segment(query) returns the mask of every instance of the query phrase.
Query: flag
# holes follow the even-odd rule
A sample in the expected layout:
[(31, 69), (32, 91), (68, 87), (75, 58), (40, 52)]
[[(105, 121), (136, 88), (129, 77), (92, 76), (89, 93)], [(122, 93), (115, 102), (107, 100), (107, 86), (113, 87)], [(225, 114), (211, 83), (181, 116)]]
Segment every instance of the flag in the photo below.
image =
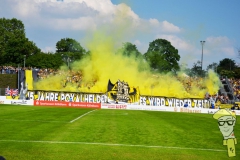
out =
[(9, 87), (9, 85), (6, 89), (5, 87), (5, 95), (8, 96), (9, 94), (9, 89), (10, 91)]
[(5, 88), (5, 95), (8, 96), (17, 96), (18, 94), (18, 89), (9, 89), (9, 87), (7, 88)]

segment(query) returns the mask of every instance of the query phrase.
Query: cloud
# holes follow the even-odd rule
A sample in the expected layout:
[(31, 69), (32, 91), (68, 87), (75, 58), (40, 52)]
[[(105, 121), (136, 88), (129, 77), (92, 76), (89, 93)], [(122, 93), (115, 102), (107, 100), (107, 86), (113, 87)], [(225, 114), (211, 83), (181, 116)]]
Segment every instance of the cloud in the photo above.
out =
[(209, 50), (217, 55), (218, 53), (218, 55), (222, 54), (220, 55), (225, 55), (227, 57), (231, 57), (235, 55), (236, 54), (234, 49), (233, 46), (232, 48), (233, 44), (229, 38), (224, 36), (220, 36), (216, 37), (211, 36), (206, 39), (206, 44), (205, 44), (208, 50)]
[(72, 29), (74, 30), (78, 29), (79, 30), (94, 29), (97, 25), (102, 23), (106, 21), (116, 9), (116, 6), (112, 4), (110, 0), (97, 0), (99, 1), (89, 0), (86, 1), (82, 0), (67, 0), (63, 1), (49, 0), (20, 0), (22, 1), (14, 0), (10, 0), (4, 5), (8, 7), (2, 11), (7, 15), (8, 12), (12, 14), (12, 16), (17, 18), (21, 20), (28, 26), (34, 26), (37, 28), (44, 28), (66, 30)]
[(180, 28), (174, 25), (173, 24), (166, 21), (163, 21), (161, 24), (161, 26), (164, 32), (173, 32), (177, 33), (181, 31)]
[(96, 24), (93, 18), (89, 17), (79, 17), (81, 18), (73, 19), (53, 19), (52, 21), (48, 22), (49, 26), (50, 24), (52, 29), (61, 30), (91, 30), (96, 29)]
[(156, 36), (156, 38), (165, 39), (172, 43), (170, 44), (173, 46), (178, 50), (178, 54), (181, 56), (180, 63), (181, 64), (187, 64), (187, 66), (191, 68), (192, 67), (192, 63), (194, 63), (198, 61), (200, 56), (197, 54), (200, 54), (196, 48), (192, 43), (187, 41), (184, 39), (179, 37), (179, 36), (172, 34), (160, 34)]
[(151, 19), (147, 20), (139, 18), (139, 17), (130, 7), (123, 3), (118, 5), (114, 5), (110, 0), (64, 0), (60, 1), (54, 0), (20, 0), (22, 1), (14, 0), (10, 0), (3, 4), (8, 7), (5, 7), (3, 12), (10, 13), (15, 17), (20, 19), (24, 21), (27, 26), (34, 26), (38, 28), (45, 28), (63, 30), (78, 30), (95, 29), (100, 26), (107, 24), (115, 23), (114, 20), (117, 16), (121, 15), (122, 20), (116, 19), (120, 22), (127, 20), (130, 22), (129, 29), (140, 31), (145, 31), (145, 32), (150, 30), (154, 33), (158, 32), (165, 33), (178, 33), (182, 30), (179, 27), (167, 21), (160, 22), (156, 19)]
[(143, 54), (146, 52), (149, 46), (148, 47), (148, 43), (145, 43), (138, 39), (136, 40), (134, 40), (133, 45), (134, 43), (137, 47), (140, 53), (141, 52)]
[(157, 35), (156, 38), (166, 39), (166, 40), (170, 41), (173, 46), (177, 49), (185, 51), (189, 51), (194, 49), (194, 46), (193, 46), (189, 43), (186, 41), (175, 35), (168, 35), (164, 34), (162, 35)]
[(175, 34), (159, 34), (155, 36), (158, 38), (165, 39), (171, 42), (171, 44), (180, 52), (178, 52), (181, 57), (181, 62), (186, 63), (187, 63), (190, 68), (192, 67), (192, 64), (198, 62), (196, 61), (201, 61), (202, 51), (203, 53), (203, 65), (205, 69), (209, 64), (211, 64), (214, 62), (218, 63), (221, 60), (225, 58), (229, 58), (234, 59), (236, 58), (236, 52), (233, 47), (233, 43), (228, 37), (222, 36), (215, 37), (211, 36), (206, 38), (203, 48), (203, 52), (200, 42), (196, 44), (192, 42), (186, 40)]
[(151, 19), (153, 18), (149, 19), (149, 23), (151, 27), (152, 26), (154, 30), (158, 32), (173, 33), (177, 33), (181, 32), (181, 29), (177, 26), (176, 26), (173, 24), (167, 21), (160, 22), (156, 19)]
[(79, 2), (65, 3), (46, 2), (41, 4), (41, 11), (38, 13), (40, 14), (45, 18), (49, 17), (53, 18), (57, 18), (66, 19), (73, 18), (71, 19), (82, 17), (93, 17), (100, 13), (98, 12), (100, 11), (94, 10), (96, 9), (89, 7), (84, 1), (80, 3)]
[(24, 18), (34, 17), (37, 16), (37, 13), (40, 9), (40, 7), (30, 0), (25, 0), (19, 1), (15, 0), (11, 0), (7, 2), (11, 7), (13, 13), (19, 17)]

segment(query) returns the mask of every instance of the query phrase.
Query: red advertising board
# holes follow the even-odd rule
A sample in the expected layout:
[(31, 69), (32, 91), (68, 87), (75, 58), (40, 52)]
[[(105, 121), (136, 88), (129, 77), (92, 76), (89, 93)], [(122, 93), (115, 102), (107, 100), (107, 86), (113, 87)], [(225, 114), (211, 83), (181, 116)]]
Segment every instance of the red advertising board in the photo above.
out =
[(74, 102), (58, 101), (46, 101), (34, 100), (34, 106), (48, 106), (63, 107), (81, 108), (94, 108), (99, 109), (101, 108), (101, 104), (100, 103), (96, 103), (82, 102)]

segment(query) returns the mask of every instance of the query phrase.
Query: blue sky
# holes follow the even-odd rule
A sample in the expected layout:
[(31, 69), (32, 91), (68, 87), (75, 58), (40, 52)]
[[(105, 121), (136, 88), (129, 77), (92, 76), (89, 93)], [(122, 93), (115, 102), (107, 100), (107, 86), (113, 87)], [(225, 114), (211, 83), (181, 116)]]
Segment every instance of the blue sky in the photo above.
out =
[(199, 40), (206, 41), (203, 51), (204, 55), (203, 62), (203, 68), (214, 62), (216, 63), (225, 58), (229, 58), (235, 60), (235, 62), (240, 63), (238, 56), (238, 49), (240, 49), (240, 23), (239, 19), (240, 11), (240, 0), (234, 0), (229, 1), (225, 0), (65, 0), (61, 1), (53, 0), (0, 0), (0, 17), (11, 18), (16, 18), (20, 20), (25, 24), (26, 36), (45, 52), (54, 52), (56, 43), (62, 38), (70, 37), (80, 42), (83, 47), (86, 48), (86, 43), (84, 39), (86, 33), (93, 32), (99, 29), (103, 26), (108, 26), (110, 31), (112, 26), (116, 26), (113, 21), (120, 13), (124, 14), (123, 21), (127, 18), (129, 27), (125, 29), (126, 33), (119, 41), (124, 42), (128, 41), (136, 45), (140, 52), (146, 53), (149, 43), (158, 38), (167, 39), (178, 50), (181, 57), (180, 63), (186, 64), (190, 69), (194, 63), (201, 59), (202, 47)]

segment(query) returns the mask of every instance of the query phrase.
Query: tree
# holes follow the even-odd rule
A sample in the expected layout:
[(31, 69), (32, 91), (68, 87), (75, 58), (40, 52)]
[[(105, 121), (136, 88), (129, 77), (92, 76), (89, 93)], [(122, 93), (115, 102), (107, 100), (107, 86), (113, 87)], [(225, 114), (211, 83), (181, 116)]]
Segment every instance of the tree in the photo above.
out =
[(34, 55), (33, 55), (29, 57), (26, 61), (26, 66), (41, 68), (46, 68), (57, 69), (61, 66), (62, 66), (64, 62), (63, 62), (62, 58), (59, 54), (47, 53), (39, 53)]
[(236, 69), (235, 67), (234, 74), (234, 78), (240, 79), (240, 68), (238, 66)]
[(221, 76), (226, 76), (230, 78), (234, 77), (238, 77), (239, 75), (238, 70), (239, 72), (239, 70), (234, 60), (227, 58), (224, 59), (219, 62), (218, 69), (218, 74), (219, 72)]
[(138, 70), (141, 71), (149, 69), (149, 66), (144, 59), (143, 55), (139, 52), (136, 46), (136, 45), (133, 44), (129, 42), (125, 42), (120, 49), (117, 50), (117, 54), (123, 54), (121, 55), (126, 56), (133, 59), (133, 61), (137, 61), (138, 66)]
[(205, 71), (201, 69), (201, 62), (200, 61), (196, 61), (198, 62), (194, 63), (192, 69), (191, 67), (191, 72), (190, 76), (196, 76), (200, 77), (205, 75)]
[(123, 54), (125, 56), (131, 57), (130, 56), (138, 58), (138, 57), (142, 57), (142, 55), (138, 50), (136, 46), (136, 45), (133, 44), (129, 42), (125, 42), (127, 43), (123, 43), (122, 49), (121, 47), (117, 52)]
[(179, 70), (180, 68), (178, 62), (180, 59), (180, 55), (178, 54), (178, 50), (173, 47), (170, 42), (164, 39), (157, 39), (152, 42), (150, 42), (149, 47), (147, 51), (144, 55), (145, 59), (149, 62), (151, 68), (155, 71), (160, 72), (165, 72), (163, 73), (170, 72), (175, 72)]
[(40, 49), (32, 42), (28, 40), (25, 36), (24, 24), (21, 21), (14, 18), (13, 19), (9, 19), (1, 18), (0, 21), (0, 63), (4, 65), (5, 64), (9, 64), (17, 66), (17, 64), (23, 64), (24, 56), (28, 57), (29, 56), (38, 53), (40, 53)]
[(219, 71), (226, 70), (230, 70), (230, 71), (235, 69), (236, 68), (236, 64), (234, 60), (227, 58), (224, 59), (219, 62)]
[(73, 60), (78, 60), (82, 58), (87, 53), (85, 49), (80, 45), (80, 43), (73, 39), (69, 38), (64, 38), (62, 39), (56, 43), (56, 48), (57, 48), (56, 52), (64, 57), (67, 57)]
[(211, 69), (212, 70), (216, 72), (218, 71), (218, 64), (217, 63), (213, 63), (207, 66), (207, 70)]

